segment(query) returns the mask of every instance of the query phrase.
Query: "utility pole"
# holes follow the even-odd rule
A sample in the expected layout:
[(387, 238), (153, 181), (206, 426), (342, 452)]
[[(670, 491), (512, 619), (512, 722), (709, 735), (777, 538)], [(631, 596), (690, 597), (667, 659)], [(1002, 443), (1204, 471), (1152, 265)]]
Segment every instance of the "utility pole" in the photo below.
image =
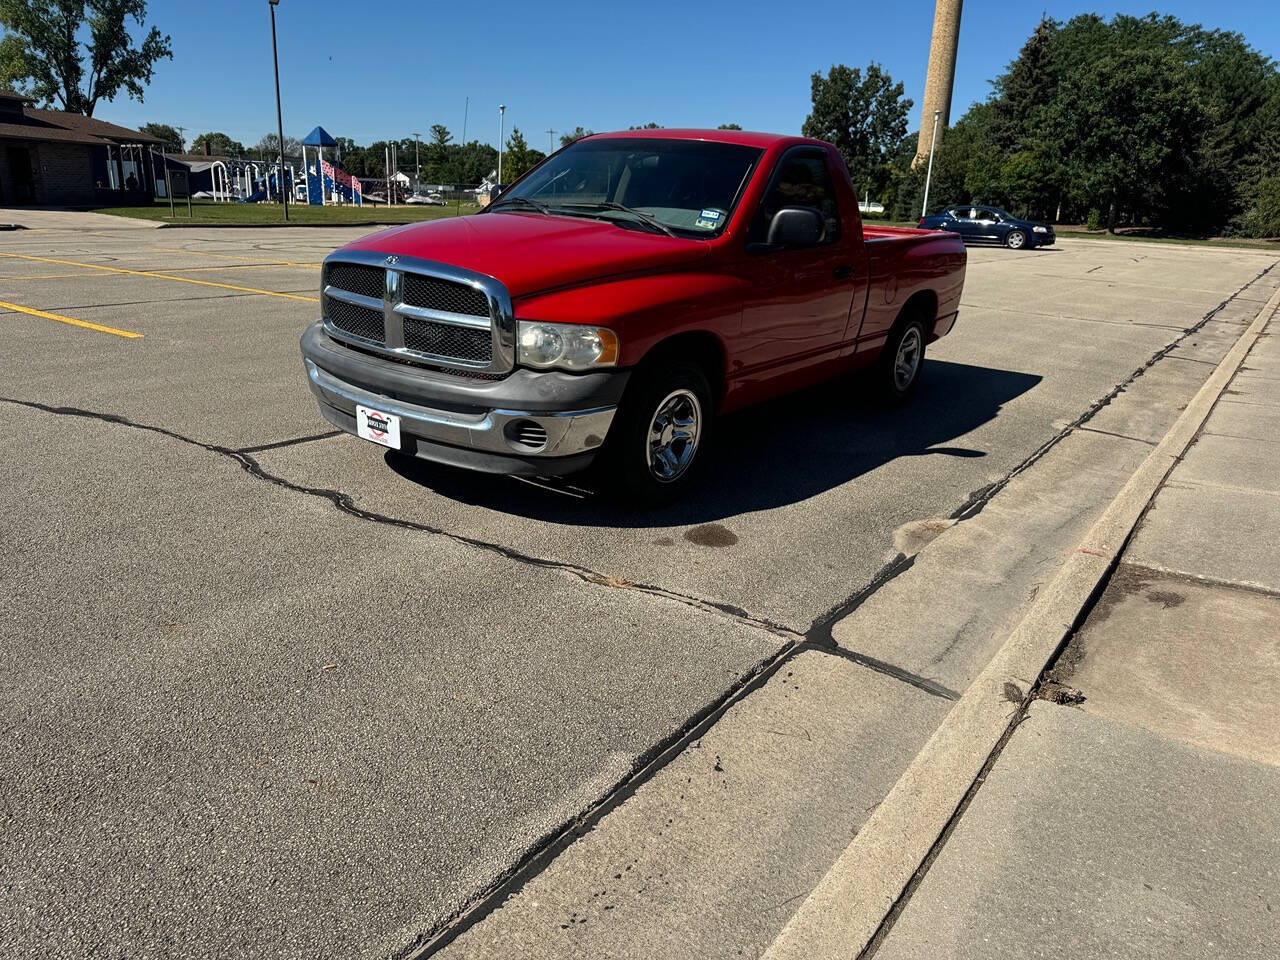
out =
[[(465, 158), (467, 124), (469, 112), (469, 97), (466, 97), (464, 107), (464, 118), (462, 142), (463, 158)], [(460, 214), (461, 196), (461, 190), (457, 192), (456, 215)]]
[(941, 114), (941, 110), (935, 110), (934, 115), (932, 139), (930, 145), (928, 164), (921, 217), (928, 216), (928, 199), (931, 182), (931, 176), (937, 137), (937, 132)]
[(413, 135), (415, 139), (415, 195), (420, 191), (420, 173), (419, 150), (420, 133), (416, 132)]
[(498, 168), (497, 175), (498, 185), (503, 183), (502, 171), (503, 169), (503, 161), (505, 129), (504, 125), (505, 119), (505, 104), (499, 104), (500, 118), (500, 126), (499, 149)]
[(276, 33), (275, 9), (280, 0), (269, 0), (269, 6), (271, 18), (272, 34), (273, 60), (277, 106), (279, 162), (278, 179), (282, 201), (283, 217), (284, 221), (288, 223), (288, 193), (284, 185), (285, 170), (283, 134)]
[(549, 151), (548, 155), (554, 152), (554, 139), (555, 133), (554, 129), (549, 128), (546, 132), (548, 133), (549, 137)]

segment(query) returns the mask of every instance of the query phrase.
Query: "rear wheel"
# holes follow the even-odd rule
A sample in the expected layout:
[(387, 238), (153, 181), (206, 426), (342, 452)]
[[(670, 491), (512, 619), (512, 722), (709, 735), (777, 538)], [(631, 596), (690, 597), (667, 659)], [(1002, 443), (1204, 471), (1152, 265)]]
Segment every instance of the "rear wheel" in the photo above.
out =
[(700, 366), (686, 361), (675, 361), (638, 372), (610, 431), (606, 454), (607, 468), (615, 486), (626, 494), (647, 503), (658, 503), (678, 498), (698, 481), (705, 458), (705, 449), (713, 415), (710, 385)]
[(917, 389), (925, 357), (925, 332), (923, 322), (913, 317), (897, 327), (886, 344), (878, 363), (877, 376), (879, 393), (884, 400), (892, 404), (903, 403)]
[(1015, 229), (1009, 232), (1005, 239), (1005, 245), (1011, 249), (1022, 249), (1026, 244), (1027, 240), (1027, 236), (1024, 231)]

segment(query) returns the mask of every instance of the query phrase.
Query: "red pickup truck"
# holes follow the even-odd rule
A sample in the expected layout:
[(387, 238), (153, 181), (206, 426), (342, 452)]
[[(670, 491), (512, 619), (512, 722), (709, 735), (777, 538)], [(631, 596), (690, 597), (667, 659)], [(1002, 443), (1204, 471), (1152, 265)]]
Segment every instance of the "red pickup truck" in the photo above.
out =
[(648, 500), (664, 499), (686, 488), (700, 471), (716, 416), (861, 367), (891, 401), (907, 398), (919, 381), (926, 345), (950, 331), (956, 319), (967, 257), (959, 236), (939, 231), (863, 226), (849, 173), (834, 146), (798, 137), (718, 130), (652, 130), (592, 136), (560, 150), (508, 187), (477, 215), (394, 228), (362, 238), (327, 257), (322, 268), (322, 318), (307, 329), (300, 341), (309, 383), (325, 419), (348, 432), (420, 458), (493, 473), (560, 475), (582, 470), (599, 456), (627, 490)]

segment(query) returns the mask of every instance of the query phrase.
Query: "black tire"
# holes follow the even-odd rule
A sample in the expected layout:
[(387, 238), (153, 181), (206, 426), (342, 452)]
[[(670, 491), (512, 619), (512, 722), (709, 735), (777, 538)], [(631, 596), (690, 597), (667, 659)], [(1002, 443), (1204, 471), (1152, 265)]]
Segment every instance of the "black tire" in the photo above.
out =
[[(659, 361), (637, 370), (609, 433), (604, 459), (607, 480), (618, 494), (647, 505), (669, 502), (682, 496), (698, 483), (707, 459), (706, 452), (714, 415), (711, 389), (706, 375), (698, 364), (682, 360)], [(668, 414), (668, 425), (661, 430), (656, 448), (650, 432), (661, 410)], [(683, 422), (691, 412), (694, 418), (692, 443), (680, 435), (690, 428)]]
[[(894, 329), (884, 347), (876, 366), (876, 381), (877, 394), (884, 402), (895, 405), (906, 402), (917, 389), (923, 371), (927, 336), (923, 321), (913, 316), (901, 322)], [(916, 346), (913, 352), (910, 347), (912, 342)]]
[(1022, 249), (1026, 248), (1028, 238), (1026, 232), (1016, 229), (1011, 231), (1006, 235), (1004, 243), (1009, 249)]

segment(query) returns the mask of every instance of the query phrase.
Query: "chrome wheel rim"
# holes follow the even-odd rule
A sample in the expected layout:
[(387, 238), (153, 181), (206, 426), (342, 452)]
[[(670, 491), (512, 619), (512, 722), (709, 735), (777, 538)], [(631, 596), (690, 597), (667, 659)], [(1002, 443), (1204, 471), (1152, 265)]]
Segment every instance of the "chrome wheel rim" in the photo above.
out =
[(900, 391), (906, 390), (914, 380), (919, 368), (922, 352), (922, 337), (918, 327), (912, 326), (907, 329), (899, 343), (894, 366), (894, 386)]
[(687, 389), (678, 389), (670, 393), (658, 404), (647, 431), (645, 452), (647, 465), (652, 476), (660, 482), (667, 483), (675, 481), (687, 471), (696, 454), (700, 438), (702, 422), (701, 404), (696, 394)]
[(1010, 234), (1008, 244), (1010, 247), (1016, 249), (1021, 247), (1025, 241), (1025, 236), (1021, 233), (1016, 231)]

